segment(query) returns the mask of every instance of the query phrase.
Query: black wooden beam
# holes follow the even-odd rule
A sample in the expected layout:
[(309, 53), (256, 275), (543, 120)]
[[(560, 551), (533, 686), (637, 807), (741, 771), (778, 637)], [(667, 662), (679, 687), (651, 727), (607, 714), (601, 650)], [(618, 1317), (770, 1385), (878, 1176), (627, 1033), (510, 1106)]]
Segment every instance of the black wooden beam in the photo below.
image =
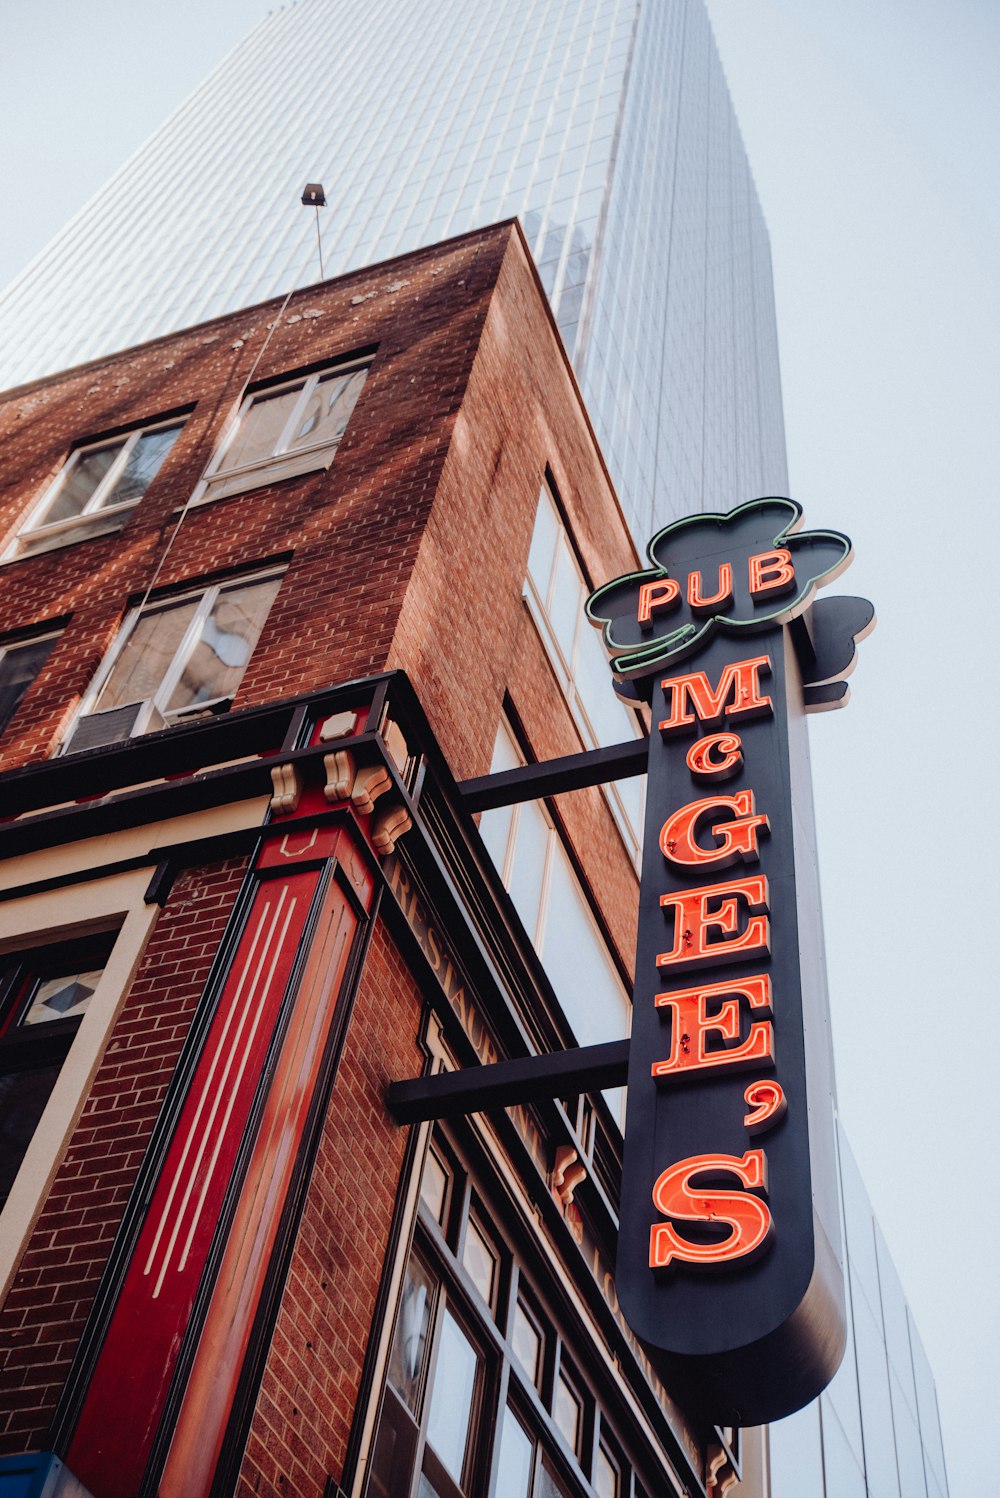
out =
[(636, 776), (647, 772), (648, 740), (643, 738), (538, 763), (534, 762), (508, 770), (460, 782), (458, 787), (466, 807), (472, 813)]
[(629, 1040), (623, 1040), (441, 1073), (390, 1084), (386, 1093), (387, 1106), (401, 1124), (494, 1111), (525, 1102), (562, 1097), (624, 1085), (627, 1079)]

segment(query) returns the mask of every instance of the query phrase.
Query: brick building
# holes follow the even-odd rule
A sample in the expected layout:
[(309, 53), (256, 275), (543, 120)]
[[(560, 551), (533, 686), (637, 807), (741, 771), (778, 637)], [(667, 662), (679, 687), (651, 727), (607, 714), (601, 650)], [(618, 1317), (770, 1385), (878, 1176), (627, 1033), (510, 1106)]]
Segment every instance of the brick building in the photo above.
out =
[(583, 594), (637, 559), (519, 228), (506, 223), (10, 391), (0, 404), (5, 460), (0, 486), (0, 963), (0, 1192), (0, 1483), (80, 1480), (98, 1498), (143, 1494), (595, 1495), (601, 1498), (728, 1490), (740, 1465), (739, 1435), (697, 1425), (627, 1329), (613, 1287), (621, 1095), (610, 1091), (406, 1126), (386, 1108), (387, 1084), (431, 1071), (625, 1037), (636, 906), (639, 779), (489, 809), (488, 772), (642, 738), (643, 724), (612, 697), (597, 636), (580, 623)]

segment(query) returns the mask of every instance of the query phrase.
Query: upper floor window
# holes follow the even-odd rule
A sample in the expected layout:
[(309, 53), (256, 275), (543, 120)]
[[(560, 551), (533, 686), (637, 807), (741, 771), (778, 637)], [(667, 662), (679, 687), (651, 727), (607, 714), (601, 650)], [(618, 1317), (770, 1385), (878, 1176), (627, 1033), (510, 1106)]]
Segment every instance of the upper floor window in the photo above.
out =
[(299, 474), (329, 467), (368, 374), (367, 365), (323, 371), (293, 382), (248, 394), (235, 422), (210, 466), (194, 499), (199, 502), (241, 492)]
[(0, 734), (4, 731), (11, 720), (21, 700), (46, 660), (56, 640), (56, 634), (50, 634), (5, 646), (0, 643)]
[(5, 554), (7, 559), (34, 554), (120, 528), (146, 492), (169, 453), (181, 429), (181, 423), (136, 430), (124, 436), (79, 447), (70, 456), (59, 475), (34, 506)]
[(167, 727), (182, 719), (227, 710), (239, 685), (281, 581), (280, 573), (234, 580), (191, 593), (158, 600), (131, 612), (82, 702), (80, 712), (64, 746), (77, 751), (119, 741)]
[[(528, 562), (524, 593), (555, 673), (586, 748), (613, 745), (641, 734), (637, 717), (614, 694), (611, 672), (599, 632), (590, 625), (583, 610), (589, 590), (550, 492), (542, 488)], [(638, 856), (642, 837), (643, 780), (639, 777), (606, 784), (604, 790), (633, 859)]]

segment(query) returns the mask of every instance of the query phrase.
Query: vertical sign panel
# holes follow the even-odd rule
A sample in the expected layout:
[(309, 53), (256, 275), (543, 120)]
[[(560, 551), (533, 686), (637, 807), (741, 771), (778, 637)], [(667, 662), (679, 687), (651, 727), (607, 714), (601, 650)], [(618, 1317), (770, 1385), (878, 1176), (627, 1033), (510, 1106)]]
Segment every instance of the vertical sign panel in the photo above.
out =
[(790, 500), (762, 500), (723, 515), (697, 516), (669, 527), (650, 542), (651, 569), (607, 584), (587, 604), (592, 623), (602, 624), (621, 692), (649, 701), (652, 713), (617, 1271), (618, 1297), (634, 1331), (657, 1355), (691, 1409), (720, 1424), (751, 1425), (782, 1417), (815, 1398), (836, 1371), (844, 1346), (843, 1288), (833, 1162), (833, 1094), (804, 712), (817, 683), (825, 706), (844, 700), (834, 681), (853, 660), (853, 642), (871, 607), (848, 599), (821, 615), (812, 595), (850, 559), (847, 539), (834, 532), (794, 533), (802, 513)]

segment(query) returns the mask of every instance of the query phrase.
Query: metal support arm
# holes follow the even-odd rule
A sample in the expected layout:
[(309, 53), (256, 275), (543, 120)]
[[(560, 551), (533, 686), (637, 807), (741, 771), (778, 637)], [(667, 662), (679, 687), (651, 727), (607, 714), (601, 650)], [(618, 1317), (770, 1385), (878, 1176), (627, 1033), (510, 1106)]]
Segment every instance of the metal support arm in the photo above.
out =
[(627, 1080), (629, 1044), (628, 1039), (446, 1072), (389, 1084), (386, 1095), (387, 1106), (400, 1123), (410, 1123), (502, 1109), (516, 1104), (622, 1086)]

